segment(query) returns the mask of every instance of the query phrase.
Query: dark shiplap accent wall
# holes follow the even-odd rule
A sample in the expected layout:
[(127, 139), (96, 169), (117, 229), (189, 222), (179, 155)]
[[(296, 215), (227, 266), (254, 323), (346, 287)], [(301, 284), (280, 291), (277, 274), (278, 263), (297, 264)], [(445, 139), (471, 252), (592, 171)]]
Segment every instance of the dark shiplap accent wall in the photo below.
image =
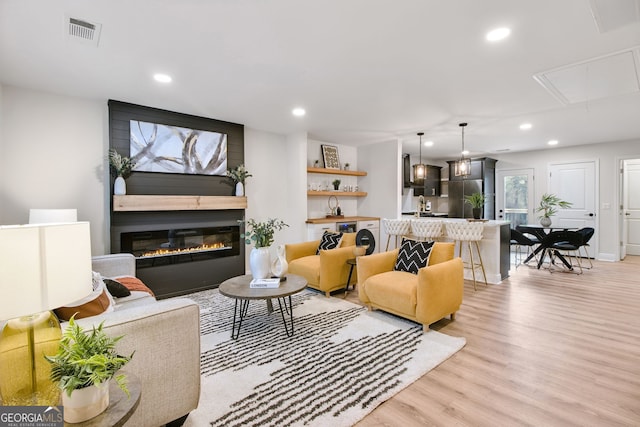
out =
[[(143, 106), (113, 100), (109, 100), (109, 132), (110, 148), (115, 148), (120, 154), (129, 156), (130, 138), (130, 120), (139, 120), (148, 122), (223, 133), (227, 133), (227, 168), (233, 168), (244, 162), (244, 125)], [(143, 172), (134, 172), (126, 179), (127, 194), (134, 195), (185, 195), (228, 196), (233, 195), (234, 189), (223, 176), (190, 175)]]
[[(223, 133), (227, 133), (227, 168), (233, 168), (244, 162), (244, 129), (243, 125), (111, 100), (107, 103), (109, 107), (109, 134), (110, 148), (115, 148), (120, 154), (130, 156), (130, 120), (139, 120), (148, 122)], [(142, 280), (161, 298), (189, 293), (213, 287), (225, 280), (245, 273), (245, 250), (244, 239), (240, 239), (240, 254), (224, 258), (139, 270)], [(244, 210), (192, 211), (115, 212), (111, 208), (111, 252), (120, 252), (120, 233), (126, 231), (156, 230), (177, 227), (199, 227), (207, 225), (238, 225), (238, 220), (244, 219)], [(134, 172), (126, 180), (127, 195), (184, 195), (229, 196), (234, 194), (234, 188), (225, 177), (215, 176), (139, 172)], [(111, 177), (110, 191), (112, 195), (114, 177)], [(242, 224), (239, 232), (245, 232)]]

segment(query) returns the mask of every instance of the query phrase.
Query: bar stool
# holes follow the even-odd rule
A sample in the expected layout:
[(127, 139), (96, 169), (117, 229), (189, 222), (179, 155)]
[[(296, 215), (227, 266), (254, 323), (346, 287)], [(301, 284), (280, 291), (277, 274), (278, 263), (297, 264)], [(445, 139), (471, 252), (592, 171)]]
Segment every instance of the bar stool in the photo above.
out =
[[(459, 249), (458, 256), (462, 258), (462, 250), (463, 242), (467, 242), (470, 262), (465, 262), (465, 268), (471, 268), (474, 285), (474, 290), (476, 290), (476, 278), (475, 271), (477, 268), (481, 268), (484, 278), (485, 285), (487, 285), (486, 275), (479, 248), (478, 241), (482, 240), (484, 224), (481, 222), (445, 222), (447, 236), (459, 243)], [(472, 243), (475, 243), (476, 252), (478, 256), (479, 262), (475, 262), (472, 247)]]
[(384, 230), (388, 237), (385, 251), (389, 250), (389, 246), (391, 235), (395, 236), (395, 244), (398, 248), (398, 237), (403, 236), (409, 234), (411, 224), (410, 219), (383, 219), (383, 224)]
[(434, 241), (439, 240), (443, 233), (442, 226), (442, 221), (438, 220), (429, 220), (411, 219), (411, 234), (419, 240)]

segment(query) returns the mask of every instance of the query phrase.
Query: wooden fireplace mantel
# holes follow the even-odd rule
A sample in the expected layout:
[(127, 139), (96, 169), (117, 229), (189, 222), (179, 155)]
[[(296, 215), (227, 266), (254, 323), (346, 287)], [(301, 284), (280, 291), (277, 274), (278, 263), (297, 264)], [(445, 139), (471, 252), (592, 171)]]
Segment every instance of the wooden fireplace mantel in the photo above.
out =
[(206, 196), (184, 195), (113, 195), (113, 211), (170, 211), (193, 210), (214, 210), (247, 209), (247, 198), (235, 196)]

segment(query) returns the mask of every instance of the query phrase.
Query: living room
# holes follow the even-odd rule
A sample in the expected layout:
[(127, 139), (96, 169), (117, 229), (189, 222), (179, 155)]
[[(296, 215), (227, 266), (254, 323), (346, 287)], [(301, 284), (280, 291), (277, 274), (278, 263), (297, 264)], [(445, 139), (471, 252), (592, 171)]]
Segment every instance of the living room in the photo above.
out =
[[(349, 214), (397, 219), (403, 210), (402, 189), (402, 154), (417, 131), (433, 132), (433, 136), (446, 134), (448, 151), (441, 155), (423, 148), (423, 157), (427, 163), (458, 159), (460, 143), (458, 121), (469, 120), (467, 144), (473, 156), (489, 155), (497, 160), (497, 171), (527, 168), (534, 170), (536, 198), (547, 192), (549, 163), (588, 160), (597, 163), (596, 187), (598, 242), (597, 264), (614, 276), (621, 267), (629, 279), (628, 260), (620, 262), (620, 181), (620, 160), (640, 158), (640, 103), (637, 92), (616, 96), (624, 106), (621, 116), (597, 115), (609, 99), (562, 107), (539, 87), (529, 114), (498, 112), (495, 105), (506, 104), (521, 113), (520, 106), (486, 92), (473, 96), (473, 108), (454, 103), (430, 114), (428, 108), (400, 114), (380, 131), (369, 122), (366, 128), (349, 115), (368, 99), (341, 108), (342, 97), (325, 90), (339, 116), (324, 134), (319, 123), (310, 128), (309, 121), (319, 108), (308, 107), (308, 119), (290, 118), (289, 107), (299, 100), (287, 92), (285, 106), (278, 114), (291, 122), (279, 132), (266, 119), (256, 122), (242, 119), (243, 103), (228, 96), (221, 103), (196, 102), (179, 86), (179, 79), (190, 80), (189, 74), (174, 77), (177, 85), (172, 88), (146, 81), (148, 72), (141, 65), (127, 66), (125, 74), (145, 74), (133, 84), (142, 87), (138, 94), (111, 85), (107, 95), (97, 88), (111, 84), (102, 74), (91, 74), (82, 67), (53, 65), (54, 59), (29, 53), (27, 63), (8, 61), (7, 51), (15, 54), (17, 35), (0, 29), (3, 71), (0, 75), (0, 224), (26, 224), (30, 208), (77, 208), (79, 220), (90, 222), (93, 255), (110, 254), (110, 217), (113, 192), (107, 158), (109, 146), (109, 99), (244, 125), (244, 163), (253, 176), (247, 180), (245, 191), (248, 202), (245, 218), (280, 218), (290, 225), (276, 234), (273, 246), (306, 240), (305, 221), (309, 218), (307, 168), (322, 155), (317, 148), (322, 143), (337, 145), (342, 157), (351, 161), (353, 169), (368, 171), (357, 183), (368, 195), (356, 202), (348, 201)], [(569, 128), (557, 147), (546, 147), (546, 135), (537, 137), (540, 146), (520, 150), (517, 135), (501, 136), (488, 133), (490, 123), (496, 121), (516, 127), (525, 116), (532, 121), (548, 110), (546, 97), (555, 103), (552, 121), (559, 127)], [(635, 23), (598, 36), (604, 38), (597, 50), (601, 55), (640, 44), (639, 24)], [(45, 33), (61, 36), (63, 13), (76, 12), (88, 19), (93, 17), (92, 9), (72, 2), (71, 10), (40, 4), (39, 20), (58, 27)], [(590, 51), (580, 44), (580, 35), (567, 35), (580, 51), (569, 59), (556, 50), (545, 65), (531, 64), (531, 73), (521, 78), (533, 87), (532, 73), (589, 57)], [(102, 69), (115, 69), (116, 57), (103, 58), (81, 45), (70, 48), (73, 64), (80, 65), (84, 58), (97, 59)], [(27, 10), (2, 0), (0, 27), (15, 28), (9, 21), (28, 22)], [(480, 287), (477, 296), (467, 282), (465, 292), (478, 304), (469, 306), (469, 314), (492, 302)], [(581, 17), (588, 16), (589, 3), (576, 1), (562, 7), (558, 15), (577, 9)], [(207, 74), (200, 85), (211, 99), (221, 89), (207, 83), (214, 73), (200, 70), (197, 74)], [(455, 8), (468, 25), (476, 9), (469, 1)], [(403, 105), (390, 100), (381, 113), (373, 109), (372, 122), (379, 121), (391, 110)], [(557, 9), (553, 2), (546, 2), (534, 16), (541, 21)], [(298, 26), (314, 25), (303, 9), (292, 19)], [(235, 69), (249, 79), (257, 80), (247, 62)], [(394, 31), (399, 31), (406, 17), (394, 10)], [(512, 11), (507, 2), (493, 2), (487, 9)], [(287, 72), (285, 80), (303, 79), (304, 69)], [(68, 75), (77, 80), (77, 87), (68, 83), (58, 86), (54, 81)], [(402, 87), (402, 97), (428, 99), (424, 92), (417, 95)], [(25, 77), (51, 67), (55, 78), (38, 74), (29, 81)], [(412, 55), (403, 56), (401, 69), (412, 70)], [(101, 43), (108, 44), (112, 36), (106, 21)], [(606, 132), (598, 127), (612, 121), (619, 131)], [(243, 56), (242, 61), (268, 62), (256, 52), (252, 60)], [(488, 149), (480, 148), (480, 143), (495, 138), (496, 143)], [(467, 419), (468, 424), (489, 424), (488, 419)], [(364, 64), (363, 69), (375, 69), (374, 55)], [(637, 397), (637, 371), (629, 394)], [(367, 129), (368, 139), (355, 135), (354, 129)], [(254, 10), (248, 23), (255, 24), (262, 16)], [(343, 12), (354, 20), (363, 18), (350, 9)], [(253, 103), (262, 104), (266, 95), (260, 91)], [(421, 64), (418, 74), (428, 75), (428, 64)], [(463, 98), (468, 94), (450, 89), (454, 97)], [(329, 136), (338, 128), (344, 130), (337, 139)], [(496, 74), (482, 78), (493, 81), (502, 78)], [(425, 17), (433, 4), (418, 11)], [(56, 23), (47, 22), (46, 15), (58, 17)], [(348, 81), (357, 87), (359, 73)], [(377, 16), (376, 23), (382, 28), (385, 21)], [(381, 232), (378, 246), (387, 240)], [(437, 327), (445, 330), (450, 323), (444, 322)], [(417, 148), (411, 148), (413, 158), (417, 158)], [(470, 57), (470, 66), (481, 59)], [(284, 22), (275, 18), (273, 28)], [(498, 145), (511, 151), (495, 151)], [(119, 77), (123, 88), (128, 78)], [(319, 66), (311, 60), (305, 67)], [(455, 75), (462, 80), (476, 78)], [(334, 3), (337, 12), (344, 6)], [(252, 25), (243, 24), (246, 33)], [(369, 6), (357, 5), (365, 12)], [(270, 65), (276, 69), (277, 57)], [(563, 123), (566, 111), (571, 116)], [(547, 39), (543, 46), (555, 43)], [(582, 127), (580, 133), (569, 132)]]

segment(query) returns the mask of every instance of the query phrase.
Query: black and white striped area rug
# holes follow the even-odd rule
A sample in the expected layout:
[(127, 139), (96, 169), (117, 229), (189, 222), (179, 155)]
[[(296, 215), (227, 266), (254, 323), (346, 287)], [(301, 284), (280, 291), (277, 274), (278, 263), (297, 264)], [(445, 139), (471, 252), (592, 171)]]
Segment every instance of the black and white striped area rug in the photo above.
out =
[(364, 308), (338, 298), (328, 298), (309, 289), (293, 296), (295, 332), (293, 337), (287, 338), (279, 311), (268, 314), (265, 301), (250, 301), (248, 316), (243, 323), (239, 340), (230, 338), (234, 301), (221, 295), (216, 289), (188, 295), (201, 306), (201, 396), (199, 407), (189, 415), (185, 425), (191, 427), (212, 426), (351, 426), (387, 399), (451, 356), (465, 345), (465, 338), (451, 337), (434, 331), (424, 334), (421, 326), (382, 312), (369, 312)]

